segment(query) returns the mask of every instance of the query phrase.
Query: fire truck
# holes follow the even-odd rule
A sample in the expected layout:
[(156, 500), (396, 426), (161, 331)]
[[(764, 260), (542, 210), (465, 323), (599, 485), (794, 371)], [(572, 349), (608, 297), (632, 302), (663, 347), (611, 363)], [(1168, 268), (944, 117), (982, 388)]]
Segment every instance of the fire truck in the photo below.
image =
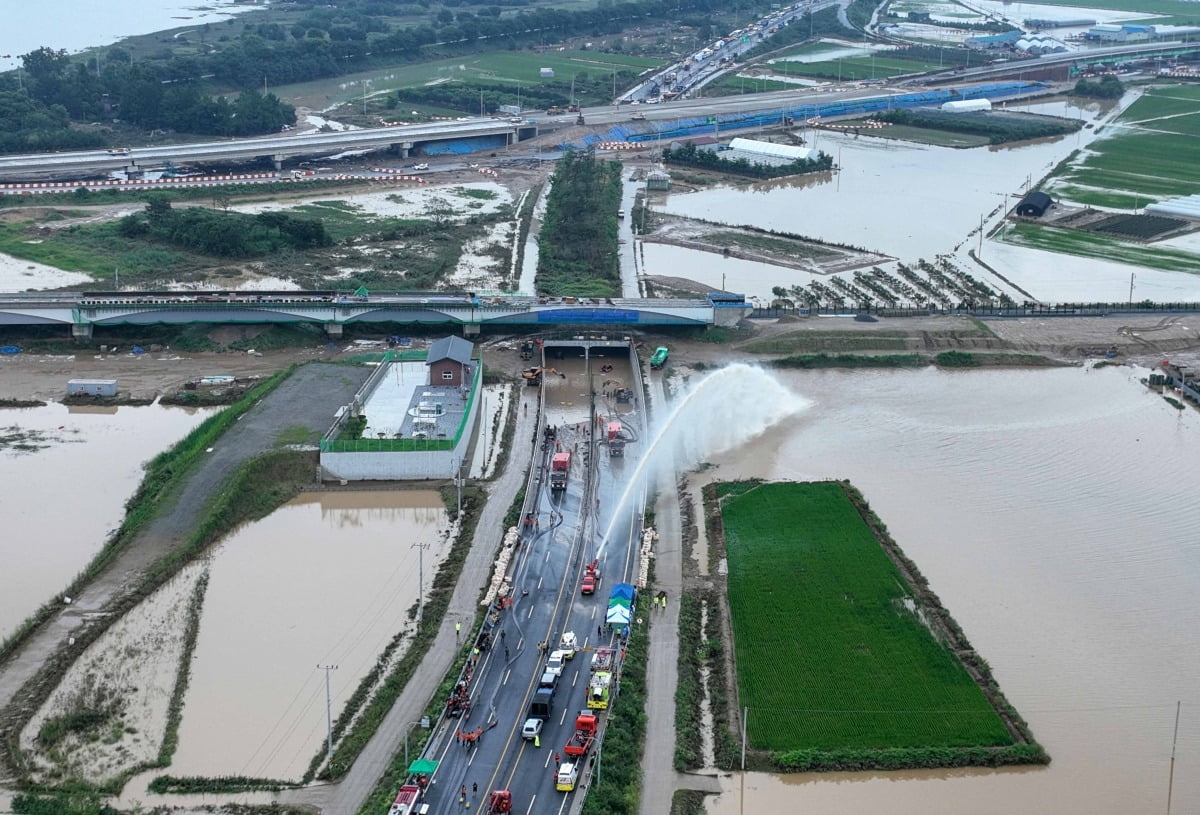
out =
[(570, 451), (563, 451), (554, 453), (551, 461), (550, 484), (552, 492), (561, 492), (565, 490), (567, 486), (572, 455)]

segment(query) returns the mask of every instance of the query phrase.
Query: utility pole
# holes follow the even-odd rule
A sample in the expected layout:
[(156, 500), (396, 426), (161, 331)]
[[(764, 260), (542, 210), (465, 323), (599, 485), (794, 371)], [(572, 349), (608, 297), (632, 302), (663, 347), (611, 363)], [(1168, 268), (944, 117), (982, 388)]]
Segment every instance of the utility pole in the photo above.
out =
[(338, 665), (322, 665), (318, 664), (317, 668), (325, 671), (326, 696), (327, 706), (327, 766), (331, 763), (333, 750), (332, 745), (332, 727), (331, 704), (330, 681), (330, 672), (337, 669)]
[(429, 548), (431, 544), (427, 542), (418, 542), (412, 544), (410, 548), (417, 548), (419, 557), (419, 577), (417, 626), (419, 626), (423, 617), (423, 588), (424, 584), (423, 573), (423, 553), (425, 549)]
[(1132, 303), (1134, 287), (1135, 274), (1131, 272), (1129, 294), (1129, 307), (1132, 308)]

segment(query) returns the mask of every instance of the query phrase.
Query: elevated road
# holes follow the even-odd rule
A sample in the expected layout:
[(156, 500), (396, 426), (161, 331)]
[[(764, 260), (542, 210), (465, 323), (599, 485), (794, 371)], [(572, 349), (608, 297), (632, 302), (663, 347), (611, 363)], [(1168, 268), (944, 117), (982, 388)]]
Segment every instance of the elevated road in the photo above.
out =
[(0, 325), (64, 325), (77, 337), (90, 337), (96, 327), (131, 325), (318, 323), (333, 337), (342, 335), (345, 325), (378, 323), (415, 324), (445, 324), (461, 326), (466, 333), (474, 333), (484, 326), (520, 327), (611, 326), (729, 325), (749, 314), (750, 307), (740, 295), (710, 296), (704, 299), (546, 298), (515, 296), (481, 298), (471, 294), (427, 293), (354, 296), (304, 292), (138, 293), (34, 293), (0, 294)]
[(375, 128), (325, 133), (321, 132), (280, 134), (266, 137), (130, 148), (128, 152), (106, 151), (88, 151), (0, 156), (0, 180), (79, 177), (116, 171), (138, 172), (150, 166), (160, 166), (165, 163), (226, 163), (251, 160), (264, 157), (274, 160), (277, 165), (287, 158), (325, 155), (349, 151), (370, 151), (395, 147), (403, 157), (424, 143), (484, 136), (502, 136), (509, 144), (536, 134), (536, 125), (527, 120), (485, 119), (476, 118), (463, 121)]

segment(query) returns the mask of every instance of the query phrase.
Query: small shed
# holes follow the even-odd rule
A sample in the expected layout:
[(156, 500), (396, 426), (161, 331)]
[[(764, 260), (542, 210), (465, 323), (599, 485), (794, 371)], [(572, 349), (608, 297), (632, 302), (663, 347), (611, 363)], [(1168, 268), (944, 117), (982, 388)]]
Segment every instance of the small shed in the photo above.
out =
[(425, 361), (429, 371), (428, 385), (458, 386), (469, 385), (471, 379), (471, 359), (474, 348), (472, 343), (460, 337), (451, 336), (435, 340), (431, 345)]
[(72, 379), (67, 382), (67, 396), (117, 397), (117, 379)]
[(669, 191), (670, 187), (670, 176), (668, 172), (658, 169), (652, 171), (647, 175), (646, 186), (648, 190), (657, 191)]
[(539, 71), (539, 77), (544, 79), (553, 78), (555, 75), (553, 68), (547, 67), (542, 67)]
[(1027, 195), (1016, 207), (1016, 214), (1021, 216), (1032, 217), (1041, 217), (1052, 206), (1053, 202), (1049, 195), (1040, 191), (1035, 191)]

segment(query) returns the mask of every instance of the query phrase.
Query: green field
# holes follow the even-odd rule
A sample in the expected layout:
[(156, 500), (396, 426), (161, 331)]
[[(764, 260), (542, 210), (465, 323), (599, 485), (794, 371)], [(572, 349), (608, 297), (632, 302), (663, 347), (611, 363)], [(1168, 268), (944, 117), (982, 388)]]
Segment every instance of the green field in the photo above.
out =
[(1097, 140), (1077, 159), (1059, 170), (1051, 182), (1050, 191), (1077, 203), (1105, 206), (1112, 200), (1132, 200), (1143, 205), (1152, 201), (1195, 193), (1200, 179), (1200, 86), (1179, 86), (1149, 91), (1124, 111), (1112, 126), (1114, 134)]
[[(502, 50), (353, 74), (305, 83), (283, 86), (272, 90), (291, 103), (321, 110), (333, 103), (354, 101), (362, 98), (365, 82), (370, 82), (366, 92), (373, 96), (384, 92), (454, 80), (490, 86), (507, 83), (513, 85), (553, 82), (570, 84), (572, 76), (582, 73), (592, 75), (610, 75), (614, 69), (639, 71), (659, 66), (663, 61), (644, 57), (586, 51), (569, 51), (540, 54), (523, 51)], [(540, 79), (539, 72), (543, 66), (553, 69), (556, 76), (551, 80)]]
[(729, 596), (741, 703), (750, 707), (748, 739), (755, 748), (777, 751), (804, 749), (960, 747), (1012, 745), (1012, 741), (1002, 721), (960, 662), (935, 638), (912, 610), (912, 593), (838, 482), (795, 484), (726, 484), (719, 487), (729, 567)]
[(1025, 223), (1018, 223), (1004, 230), (999, 239), (1006, 243), (1056, 252), (1119, 262), (1163, 270), (1200, 274), (1200, 255), (1180, 250), (1152, 248), (1144, 245), (1124, 241), (1101, 234)]
[(773, 61), (769, 67), (775, 73), (790, 76), (834, 78), (843, 81), (855, 81), (886, 78), (899, 75), (924, 72), (938, 69), (938, 63), (924, 61), (899, 59), (890, 57), (865, 55), (833, 60), (814, 62), (801, 62), (782, 60)]

